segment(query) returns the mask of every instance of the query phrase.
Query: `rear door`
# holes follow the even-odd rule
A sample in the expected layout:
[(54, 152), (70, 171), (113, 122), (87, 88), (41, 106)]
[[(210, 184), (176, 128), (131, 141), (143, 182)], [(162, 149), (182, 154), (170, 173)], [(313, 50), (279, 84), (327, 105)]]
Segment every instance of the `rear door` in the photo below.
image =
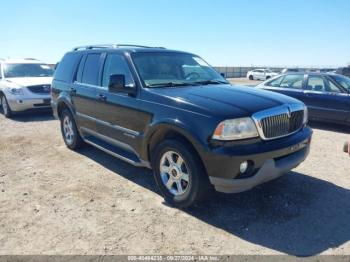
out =
[(96, 132), (97, 128), (96, 127), (96, 91), (99, 78), (101, 61), (101, 53), (95, 52), (97, 53), (89, 53), (84, 56), (80, 63), (75, 82), (74, 83), (72, 91), (71, 92), (75, 95), (72, 95), (72, 101), (76, 109), (76, 113), (78, 122), (81, 129), (86, 132), (91, 131)]
[(335, 122), (341, 122), (346, 121), (349, 113), (349, 95), (341, 89), (334, 83), (326, 77), (321, 75), (309, 75), (307, 79), (307, 83), (304, 90), (305, 96), (305, 102), (309, 110), (309, 114), (310, 118), (321, 119), (326, 121)]

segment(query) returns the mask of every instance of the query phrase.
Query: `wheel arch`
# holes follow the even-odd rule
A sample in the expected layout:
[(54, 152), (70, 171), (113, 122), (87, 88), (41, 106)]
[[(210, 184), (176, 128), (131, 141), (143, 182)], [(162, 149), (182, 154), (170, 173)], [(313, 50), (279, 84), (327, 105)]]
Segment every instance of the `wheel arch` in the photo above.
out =
[(151, 164), (152, 162), (152, 154), (157, 145), (162, 141), (169, 139), (176, 139), (181, 141), (187, 144), (196, 154), (201, 162), (202, 160), (199, 151), (203, 150), (203, 146), (198, 137), (195, 135), (187, 131), (187, 129), (181, 126), (170, 123), (160, 123), (152, 127), (152, 131), (148, 132), (148, 135), (146, 136), (144, 150), (143, 154)]

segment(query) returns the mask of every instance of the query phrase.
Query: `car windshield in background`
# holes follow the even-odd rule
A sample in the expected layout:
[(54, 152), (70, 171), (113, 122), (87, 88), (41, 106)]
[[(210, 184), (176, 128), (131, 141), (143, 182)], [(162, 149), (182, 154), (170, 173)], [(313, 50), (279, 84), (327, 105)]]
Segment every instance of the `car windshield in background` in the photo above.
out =
[(27, 77), (49, 77), (53, 76), (53, 71), (48, 65), (44, 64), (34, 64), (26, 63), (22, 64), (18, 63), (19, 64), (16, 63), (12, 64), (6, 64), (4, 67), (4, 75), (6, 78)]
[(203, 60), (200, 57), (188, 54), (180, 53), (169, 53), (163, 52), (159, 53), (152, 52), (148, 53), (135, 53), (132, 55), (133, 61), (141, 78), (147, 87), (169, 87), (195, 85), (224, 84), (228, 83), (222, 76)]
[(348, 90), (349, 92), (350, 90), (350, 78), (343, 76), (337, 75), (333, 75), (330, 77), (334, 80), (340, 85), (344, 88)]

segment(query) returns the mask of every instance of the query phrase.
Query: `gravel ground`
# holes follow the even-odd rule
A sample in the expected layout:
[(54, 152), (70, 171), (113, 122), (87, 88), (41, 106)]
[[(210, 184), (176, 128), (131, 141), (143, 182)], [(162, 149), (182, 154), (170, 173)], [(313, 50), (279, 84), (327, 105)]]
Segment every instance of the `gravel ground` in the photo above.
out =
[(187, 211), (171, 208), (165, 204), (157, 189), (150, 170), (133, 167), (89, 146), (77, 152), (67, 150), (61, 138), (58, 122), (49, 115), (23, 115), (11, 120), (5, 119), (0, 113), (0, 254), (256, 254), (286, 254), (297, 255), (334, 254), (350, 255), (350, 159), (342, 150), (343, 142), (349, 138), (349, 130), (341, 127), (330, 127), (314, 124), (314, 134), (310, 156), (302, 165), (288, 174), (245, 193), (229, 195), (215, 193), (211, 199)]

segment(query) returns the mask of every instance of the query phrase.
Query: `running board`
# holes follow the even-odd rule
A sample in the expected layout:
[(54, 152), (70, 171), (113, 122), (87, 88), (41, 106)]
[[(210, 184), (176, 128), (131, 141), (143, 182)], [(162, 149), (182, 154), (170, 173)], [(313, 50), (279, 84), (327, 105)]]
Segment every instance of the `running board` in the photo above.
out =
[(150, 168), (150, 167), (149, 163), (144, 161), (140, 160), (138, 156), (131, 152), (125, 150), (117, 146), (108, 143), (104, 141), (93, 136), (88, 136), (83, 138), (83, 139), (86, 143), (91, 145), (117, 158), (135, 166), (140, 167), (145, 167)]

